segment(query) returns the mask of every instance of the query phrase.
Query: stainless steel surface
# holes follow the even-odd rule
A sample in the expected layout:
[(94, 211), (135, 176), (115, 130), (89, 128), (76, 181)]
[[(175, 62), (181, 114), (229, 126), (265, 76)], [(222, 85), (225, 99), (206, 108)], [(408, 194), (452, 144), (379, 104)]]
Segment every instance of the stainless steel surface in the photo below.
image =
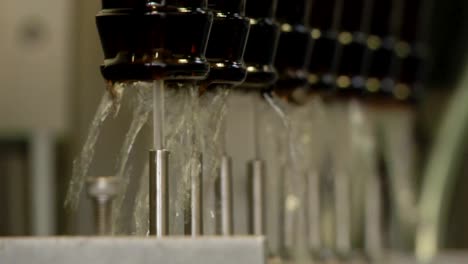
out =
[[(186, 223), (185, 233), (194, 237), (199, 236), (203, 234), (203, 195), (203, 157), (201, 153), (198, 153), (192, 157), (190, 172), (191, 181), (190, 200), (189, 204), (191, 208), (186, 208)], [(188, 219), (191, 221), (187, 221)]]
[[(136, 237), (129, 238), (119, 237), (50, 237), (48, 238), (18, 238), (0, 239), (0, 263), (31, 264), (80, 264), (84, 263), (93, 264), (126, 264), (130, 263), (141, 264), (167, 263), (176, 264), (196, 263), (211, 264), (239, 264), (267, 264), (265, 245), (265, 239), (261, 237), (238, 237), (222, 238), (206, 237), (194, 239), (180, 238), (172, 238), (156, 239)], [(431, 261), (426, 264), (461, 264), (468, 263), (468, 251), (443, 251)], [(414, 256), (386, 252), (384, 263), (395, 264), (418, 264)], [(286, 263), (276, 259), (270, 259), (267, 263)], [(365, 261), (352, 260), (347, 263), (370, 263)], [(326, 263), (344, 263), (332, 260)]]
[(110, 177), (104, 176), (100, 177), (94, 177), (89, 179), (87, 183), (88, 191), (89, 196), (93, 198), (95, 205), (95, 226), (97, 234), (102, 235), (110, 235), (112, 232), (112, 201), (114, 197), (118, 194), (119, 190), (119, 182), (116, 177), (108, 176)]
[(165, 150), (160, 150), (154, 151), (153, 149), (150, 153), (150, 164), (149, 168), (150, 178), (149, 187), (150, 199), (149, 203), (150, 207), (149, 209), (150, 213), (150, 234), (161, 237), (169, 234), (169, 184), (168, 172), (169, 152)]
[(257, 235), (262, 235), (265, 233), (264, 204), (265, 204), (264, 197), (264, 161), (260, 160), (253, 160), (249, 165), (249, 180), (248, 184), (249, 192), (249, 204), (250, 208), (249, 221), (249, 230), (250, 234)]
[(225, 236), (229, 236), (233, 234), (233, 222), (232, 199), (232, 173), (231, 158), (228, 156), (223, 156), (221, 160), (220, 171), (220, 176), (218, 184), (216, 184), (216, 202), (220, 204), (220, 219), (218, 222), (219, 227), (218, 228), (217, 233)]
[(140, 264), (168, 263), (175, 264), (199, 263), (208, 264), (262, 264), (266, 263), (265, 256), (265, 240), (261, 237), (208, 238), (187, 239), (183, 238), (171, 238), (157, 239), (132, 237), (132, 238), (115, 237), (111, 238), (105, 237), (100, 238), (92, 237), (52, 238), (0, 239), (0, 263), (5, 264), (80, 264), (84, 263), (91, 264), (127, 264), (131, 263)]
[(415, 257), (410, 255), (406, 255), (399, 253), (387, 253), (386, 263), (405, 264), (418, 264), (422, 263), (427, 264), (461, 264), (468, 263), (468, 251), (447, 250), (445, 251), (441, 251), (439, 255), (435, 256), (432, 260), (423, 261), (419, 260)]

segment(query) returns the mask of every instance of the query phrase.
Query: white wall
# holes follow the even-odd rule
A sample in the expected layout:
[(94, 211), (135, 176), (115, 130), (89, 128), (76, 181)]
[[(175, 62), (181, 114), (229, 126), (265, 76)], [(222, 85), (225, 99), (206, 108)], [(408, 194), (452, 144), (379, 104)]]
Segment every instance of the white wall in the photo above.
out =
[(70, 79), (71, 53), (71, 28), (72, 22), (71, 9), (73, 0), (28, 0), (24, 1), (12, 0), (1, 0), (0, 5), (0, 133), (25, 133), (38, 129), (61, 133), (66, 130), (68, 110), (67, 93)]

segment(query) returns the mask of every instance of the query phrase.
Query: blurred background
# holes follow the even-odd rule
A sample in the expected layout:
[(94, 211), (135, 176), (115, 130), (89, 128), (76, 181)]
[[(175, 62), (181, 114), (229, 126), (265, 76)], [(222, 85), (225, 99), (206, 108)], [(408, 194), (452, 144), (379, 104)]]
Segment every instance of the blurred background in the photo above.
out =
[[(79, 218), (69, 216), (64, 210), (63, 202), (72, 168), (73, 159), (79, 152), (106, 84), (98, 71), (103, 58), (94, 18), (100, 7), (100, 1), (50, 0), (22, 1), (1, 0), (0, 5), (0, 212), (0, 236), (91, 234), (91, 212), (89, 203), (83, 202)], [(418, 157), (419, 171), (423, 171), (449, 101), (455, 90), (468, 75), (467, 61), (468, 33), (468, 2), (463, 0), (434, 0), (433, 15), (427, 27), (430, 34), (430, 69), (423, 98), (417, 105), (417, 130), (415, 135), (418, 145)], [(468, 248), (468, 215), (465, 202), (468, 198), (468, 141), (463, 146), (464, 151), (455, 178), (454, 192), (447, 204), (448, 220), (444, 225), (446, 231), (443, 246), (449, 248)], [(105, 175), (111, 171), (128, 123), (121, 120), (130, 119), (130, 111), (124, 110), (120, 121), (108, 123), (98, 144), (98, 148), (91, 171), (92, 175)], [(136, 154), (135, 159), (145, 159), (146, 153)]]

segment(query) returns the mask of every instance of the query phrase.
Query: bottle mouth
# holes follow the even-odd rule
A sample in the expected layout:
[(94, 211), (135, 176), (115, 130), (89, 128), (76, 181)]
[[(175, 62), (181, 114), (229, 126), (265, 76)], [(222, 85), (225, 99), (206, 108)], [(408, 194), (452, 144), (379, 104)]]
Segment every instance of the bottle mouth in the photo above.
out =
[(144, 0), (102, 0), (102, 10), (109, 9), (127, 9), (142, 10), (154, 8), (179, 8), (194, 9), (198, 8), (205, 9), (207, 6), (207, 0), (154, 0), (150, 1)]
[(101, 66), (101, 73), (106, 80), (117, 81), (148, 81), (161, 79), (168, 80), (201, 80), (205, 79), (209, 71), (209, 64), (203, 58), (180, 59), (174, 58), (170, 59), (147, 61), (132, 60), (132, 57), (129, 53), (124, 56), (118, 56), (118, 59), (108, 60)]

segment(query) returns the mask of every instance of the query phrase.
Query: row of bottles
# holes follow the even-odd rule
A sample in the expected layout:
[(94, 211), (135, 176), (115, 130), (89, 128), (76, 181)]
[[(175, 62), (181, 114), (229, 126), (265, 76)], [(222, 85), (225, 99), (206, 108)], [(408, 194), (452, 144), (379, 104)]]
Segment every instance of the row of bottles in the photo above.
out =
[(427, 17), (427, 11), (423, 0), (414, 1), (390, 0), (381, 1), (365, 0), (346, 1), (342, 0), (290, 1), (256, 0), (244, 1), (144, 1), (140, 0), (112, 1), (102, 1), (103, 10), (96, 17), (105, 56), (102, 72), (106, 80), (117, 81), (166, 79), (173, 80), (203, 80), (206, 84), (226, 82), (236, 86), (246, 81), (244, 87), (257, 87), (266, 88), (278, 81), (275, 89), (291, 91), (297, 88), (310, 87), (310, 91), (339, 91), (343, 94), (370, 95), (385, 95), (400, 100), (413, 100), (419, 95), (424, 70), (423, 65), (426, 58), (426, 32), (421, 26)]

